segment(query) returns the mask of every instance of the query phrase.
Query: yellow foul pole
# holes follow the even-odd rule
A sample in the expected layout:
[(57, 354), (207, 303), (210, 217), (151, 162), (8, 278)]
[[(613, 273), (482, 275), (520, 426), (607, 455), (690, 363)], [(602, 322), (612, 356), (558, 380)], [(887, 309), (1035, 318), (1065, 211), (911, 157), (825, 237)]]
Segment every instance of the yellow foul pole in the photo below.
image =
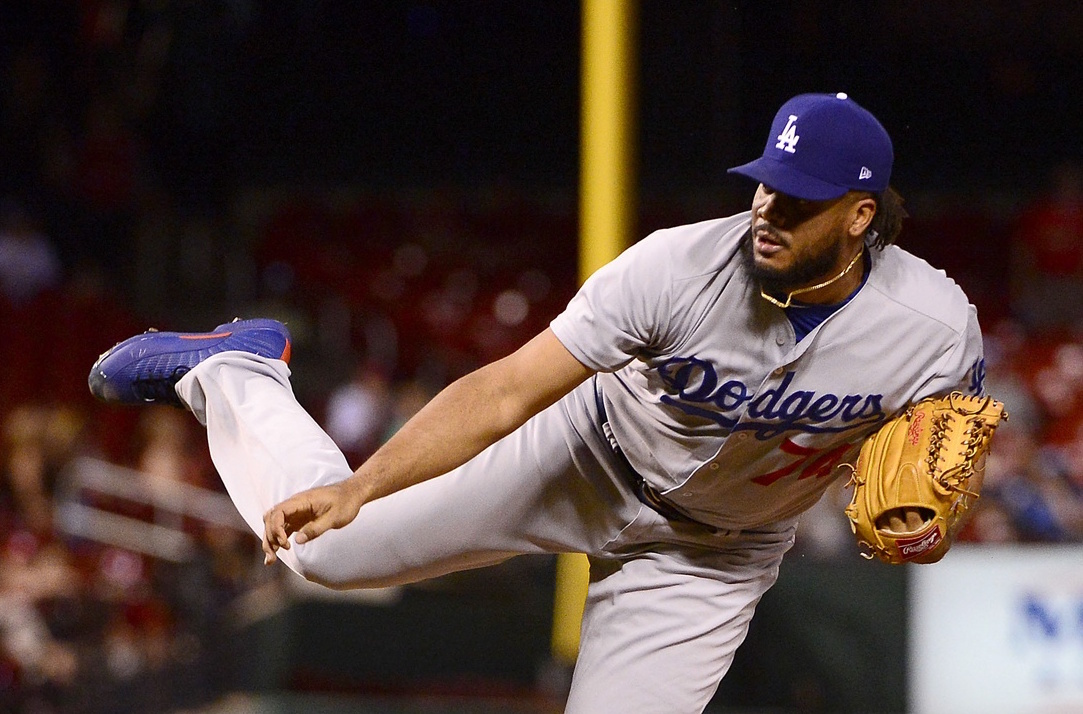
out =
[[(635, 0), (582, 0), (581, 122), (580, 127), (579, 268), (580, 282), (619, 254), (630, 242), (635, 207), (634, 184), (634, 44), (636, 25)], [(567, 554), (558, 557), (552, 638), (552, 651), (556, 660), (571, 665), (578, 653), (580, 627), (590, 568), (584, 555)]]
[(634, 187), (633, 152), (635, 131), (634, 116), (634, 78), (635, 0), (583, 0), (581, 92), (580, 189), (579, 211), (580, 217), (580, 281), (614, 258), (629, 244), (634, 216)]

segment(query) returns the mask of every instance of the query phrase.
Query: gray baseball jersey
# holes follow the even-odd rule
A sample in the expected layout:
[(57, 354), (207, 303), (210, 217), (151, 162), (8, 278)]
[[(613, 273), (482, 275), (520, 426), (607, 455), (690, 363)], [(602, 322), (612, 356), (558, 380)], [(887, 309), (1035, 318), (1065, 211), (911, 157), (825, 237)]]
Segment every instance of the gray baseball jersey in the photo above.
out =
[(857, 296), (799, 341), (784, 311), (762, 299), (741, 255), (740, 243), (750, 224), (750, 212), (660, 231), (637, 243), (591, 277), (551, 327), (563, 344), (583, 363), (605, 373), (598, 377), (614, 437), (634, 468), (667, 499), (698, 520), (727, 529), (757, 528), (794, 516), (812, 506), (839, 472), (834, 466), (855, 457), (862, 439), (911, 401), (956, 389), (975, 394), (983, 390), (982, 342), (975, 311), (960, 288), (941, 271), (896, 246), (870, 251), (872, 269)]

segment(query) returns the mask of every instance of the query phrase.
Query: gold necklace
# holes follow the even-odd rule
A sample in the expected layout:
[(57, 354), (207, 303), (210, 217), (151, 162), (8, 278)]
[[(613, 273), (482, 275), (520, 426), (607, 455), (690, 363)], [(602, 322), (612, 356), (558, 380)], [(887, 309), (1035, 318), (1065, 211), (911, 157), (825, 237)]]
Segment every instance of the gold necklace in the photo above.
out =
[(785, 309), (790, 307), (794, 296), (817, 290), (827, 286), (841, 279), (852, 269), (864, 252), (864, 244), (861, 249), (850, 262), (844, 270), (835, 276), (826, 281), (810, 287), (795, 290), (788, 293), (785, 302), (782, 302), (768, 294), (761, 288), (760, 293), (763, 298), (772, 304), (780, 308)]

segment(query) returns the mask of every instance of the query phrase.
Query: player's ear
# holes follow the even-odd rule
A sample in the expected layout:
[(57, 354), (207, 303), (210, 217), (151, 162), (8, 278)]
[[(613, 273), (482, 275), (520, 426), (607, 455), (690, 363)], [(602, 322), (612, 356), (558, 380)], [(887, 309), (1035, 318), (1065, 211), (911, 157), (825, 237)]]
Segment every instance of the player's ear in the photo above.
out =
[(864, 237), (867, 232), (876, 213), (877, 205), (875, 198), (869, 193), (858, 193), (850, 208), (848, 232), (852, 237)]

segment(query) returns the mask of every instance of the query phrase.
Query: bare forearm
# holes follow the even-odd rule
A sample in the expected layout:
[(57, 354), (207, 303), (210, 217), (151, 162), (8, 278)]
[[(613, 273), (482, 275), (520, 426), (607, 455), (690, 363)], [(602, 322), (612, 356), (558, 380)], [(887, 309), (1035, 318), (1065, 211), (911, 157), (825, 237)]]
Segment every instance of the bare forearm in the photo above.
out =
[(297, 543), (307, 542), (332, 528), (342, 528), (353, 520), (363, 504), (448, 472), (460, 466), (558, 400), (594, 373), (575, 359), (549, 329), (545, 330), (511, 355), (462, 378), (440, 393), (346, 481), (302, 491), (270, 509), (264, 516), (264, 549), (267, 562), (274, 562), (276, 549), (289, 547), (289, 535), (296, 533)]

